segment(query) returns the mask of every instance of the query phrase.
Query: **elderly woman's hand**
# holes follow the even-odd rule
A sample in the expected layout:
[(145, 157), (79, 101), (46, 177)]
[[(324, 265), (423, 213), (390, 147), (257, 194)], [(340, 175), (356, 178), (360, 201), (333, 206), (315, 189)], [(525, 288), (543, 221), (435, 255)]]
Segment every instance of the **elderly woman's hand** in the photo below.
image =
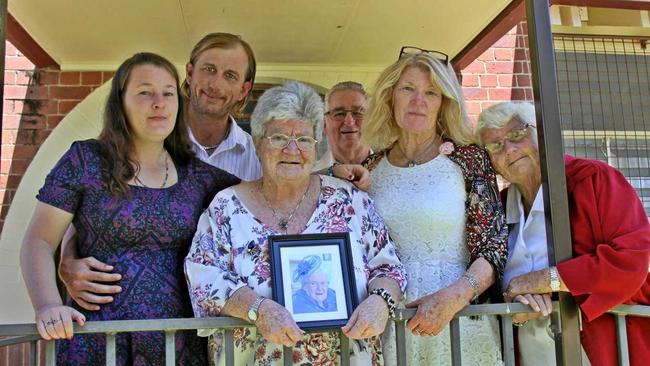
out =
[(346, 325), (341, 328), (343, 333), (350, 339), (366, 339), (380, 334), (384, 331), (389, 315), (388, 307), (384, 299), (378, 295), (370, 295), (356, 308)]
[(269, 299), (265, 299), (260, 306), (259, 311), (259, 317), (255, 323), (260, 334), (268, 341), (272, 343), (279, 344), (289, 347), (295, 346), (297, 342), (301, 340), (304, 332), (299, 328), (287, 309), (276, 302)]
[(462, 309), (467, 303), (463, 296), (451, 287), (447, 287), (431, 294), (427, 295), (407, 304), (406, 307), (411, 308), (417, 307), (417, 311), (415, 316), (409, 320), (406, 326), (414, 335), (433, 336), (439, 334), (452, 319), (456, 313)]
[(552, 303), (550, 294), (526, 294), (524, 295), (517, 295), (513, 300), (529, 306), (536, 312), (534, 313), (521, 313), (513, 315), (513, 323), (521, 323), (543, 316), (548, 316), (552, 311)]
[(335, 164), (332, 168), (335, 177), (349, 181), (362, 190), (367, 191), (370, 187), (371, 183), (369, 170), (361, 165), (357, 164)]
[(517, 295), (534, 294), (542, 294), (551, 292), (550, 285), (550, 276), (549, 269), (547, 268), (541, 270), (530, 272), (514, 278), (510, 282), (506, 290), (503, 295), (507, 302), (511, 302)]

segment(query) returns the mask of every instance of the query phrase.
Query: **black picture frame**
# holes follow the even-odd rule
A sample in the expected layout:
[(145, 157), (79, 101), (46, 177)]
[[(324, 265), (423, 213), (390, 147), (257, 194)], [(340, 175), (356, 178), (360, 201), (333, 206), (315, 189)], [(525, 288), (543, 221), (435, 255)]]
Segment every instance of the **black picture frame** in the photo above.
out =
[[(268, 237), (270, 251), (272, 296), (273, 300), (284, 306), (292, 315), (301, 329), (308, 331), (334, 329), (345, 325), (359, 302), (349, 235), (348, 233), (328, 233), (323, 234), (275, 235)], [(326, 296), (327, 309), (311, 311), (316, 303), (310, 295), (322, 296), (322, 286), (316, 285), (311, 288), (321, 288), (309, 293), (310, 285), (319, 282), (309, 281), (305, 282), (307, 274), (304, 268), (313, 268), (316, 261), (312, 256), (321, 256), (317, 271), (310, 274), (309, 280), (326, 274), (328, 281)], [(302, 279), (300, 287), (297, 289), (296, 275)], [(332, 311), (332, 291), (334, 295), (336, 307)], [(320, 294), (314, 293), (321, 290)]]

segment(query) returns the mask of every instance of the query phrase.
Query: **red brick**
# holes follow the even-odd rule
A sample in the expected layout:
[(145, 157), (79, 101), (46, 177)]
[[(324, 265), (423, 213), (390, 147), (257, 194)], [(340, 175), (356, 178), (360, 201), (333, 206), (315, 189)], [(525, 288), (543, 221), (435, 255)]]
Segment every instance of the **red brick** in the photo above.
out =
[(5, 71), (4, 74), (4, 83), (5, 85), (8, 84), (10, 85), (15, 84), (16, 80), (16, 72), (14, 71)]
[(512, 89), (511, 100), (527, 100), (525, 89), (521, 88), (514, 88)]
[[(12, 160), (7, 159), (3, 159), (1, 160), (0, 161), (0, 174), (9, 174), (11, 167)], [(0, 196), (4, 196), (5, 190), (0, 190)]]
[(79, 100), (83, 99), (90, 93), (91, 89), (85, 86), (54, 86), (50, 88), (50, 94), (51, 98), (56, 99), (74, 99)]
[(101, 85), (102, 83), (102, 72), (83, 72), (81, 75), (81, 83), (84, 85)]
[(9, 100), (5, 99), (3, 102), (3, 108), (2, 110), (3, 114), (13, 114), (14, 112), (14, 100)]
[(62, 114), (64, 115), (70, 112), (79, 102), (79, 101), (74, 100), (76, 101), (60, 101), (58, 104), (58, 114)]
[(487, 98), (487, 92), (485, 89), (477, 88), (465, 88), (463, 89), (463, 93), (464, 95), (466, 100), (483, 100)]
[(16, 71), (15, 82), (16, 85), (28, 85), (32, 84), (32, 73), (28, 71)]
[(494, 57), (496, 60), (507, 61), (511, 61), (513, 58), (513, 53), (512, 49), (510, 49), (504, 48), (506, 49), (495, 49), (494, 52)]
[(39, 75), (39, 83), (42, 85), (57, 85), (59, 82), (59, 76), (61, 72), (59, 71), (55, 71), (44, 69), (38, 71)]
[[(10, 169), (11, 170), (6, 173), (15, 174), (20, 174), (20, 175), (24, 174), (27, 169), (27, 168), (31, 162), (31, 159), (13, 159), (11, 162)], [(1, 173), (4, 171), (0, 172)]]
[(466, 102), (465, 105), (467, 113), (470, 114), (478, 115), (481, 111), (481, 107), (480, 102)]
[(529, 63), (525, 61), (517, 61), (519, 62), (514, 62), (514, 67), (512, 72), (515, 74), (528, 74), (529, 72)]
[(5, 44), (5, 55), (8, 56), (15, 56), (18, 52), (18, 51), (12, 43), (8, 41), (6, 41)]
[(515, 46), (516, 40), (516, 36), (507, 34), (502, 37), (494, 43), (493, 47), (498, 48), (510, 48)]
[(10, 189), (13, 188), (17, 188), (19, 185), (22, 179), (22, 175), (9, 175), (7, 179), (6, 186), (6, 187)]
[(22, 130), (18, 130), (16, 135), (15, 142), (16, 145), (33, 145), (35, 142), (35, 134), (36, 130), (26, 129), (20, 129)]
[(3, 130), (2, 133), (2, 144), (5, 145), (5, 144), (10, 145), (15, 144), (17, 137), (18, 130), (10, 129), (12, 130)]
[(478, 87), (479, 85), (478, 80), (478, 76), (474, 75), (463, 75), (462, 80), (462, 86), (465, 87)]
[(32, 159), (35, 155), (38, 150), (39, 146), (35, 145), (6, 145), (2, 147), (2, 159)]
[(46, 86), (40, 86), (30, 85), (32, 86), (28, 86), (27, 91), (25, 98), (26, 99), (48, 99), (49, 97), (49, 88)]
[(21, 121), (21, 128), (31, 130), (46, 129), (46, 122), (47, 118), (43, 115), (35, 114), (23, 114)]
[(525, 91), (525, 98), (530, 101), (534, 100), (534, 94), (532, 88), (526, 88)]
[(62, 85), (79, 85), (80, 83), (80, 72), (61, 72), (60, 76), (59, 77), (59, 84)]
[(495, 73), (499, 74), (512, 73), (513, 71), (513, 62), (489, 62), (487, 63), (486, 64), (486, 72), (489, 73)]
[(32, 70), (35, 68), (34, 64), (25, 57), (14, 56), (10, 56), (5, 58), (5, 69), (10, 70)]
[(480, 86), (483, 87), (493, 87), (497, 86), (497, 75), (481, 75), (480, 78)]
[(517, 86), (522, 87), (529, 87), (531, 86), (531, 82), (530, 75), (526, 74), (521, 74), (523, 75), (516, 75)]
[(102, 74), (102, 83), (104, 83), (106, 82), (112, 78), (114, 74), (114, 72), (110, 71), (104, 71)]
[(43, 101), (39, 109), (38, 108), (38, 113), (45, 115), (55, 114), (58, 113), (58, 103), (60, 103), (56, 100), (45, 100), (47, 101)]
[(24, 99), (26, 95), (27, 91), (27, 87), (25, 86), (5, 85), (4, 88), (4, 98), (9, 99)]
[(474, 61), (464, 69), (462, 71), (463, 74), (470, 73), (484, 73), (485, 71), (485, 67), (484, 62), (480, 61)]
[(498, 75), (498, 86), (501, 87), (512, 87), (513, 85), (513, 78), (516, 76), (512, 75)]
[(37, 145), (41, 145), (47, 138), (51, 132), (51, 130), (40, 130), (35, 132), (35, 136), (34, 138)]
[(3, 136), (3, 144), (4, 142), (4, 134), (6, 130), (13, 129), (18, 129), (20, 125), (20, 115), (16, 114), (12, 114), (10, 115), (4, 115), (2, 116)]
[(497, 101), (510, 100), (511, 94), (511, 89), (489, 89), (488, 94), (489, 92), (489, 100), (493, 101)]
[(481, 111), (482, 111), (490, 107), (499, 103), (499, 101), (484, 101), (482, 102), (481, 103)]
[(490, 48), (483, 53), (477, 57), (477, 60), (482, 61), (493, 61), (494, 59), (494, 50)]
[(47, 127), (48, 129), (52, 129), (56, 128), (61, 121), (65, 116), (66, 115), (50, 115), (48, 116), (47, 117)]

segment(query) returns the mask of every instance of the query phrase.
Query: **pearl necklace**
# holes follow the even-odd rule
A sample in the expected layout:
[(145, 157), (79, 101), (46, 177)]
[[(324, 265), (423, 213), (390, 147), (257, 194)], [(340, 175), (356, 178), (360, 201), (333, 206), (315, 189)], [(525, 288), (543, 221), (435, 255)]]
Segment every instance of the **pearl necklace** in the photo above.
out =
[(278, 227), (287, 234), (289, 224), (300, 206), (306, 197), (310, 189), (311, 185), (311, 179), (303, 195), (296, 206), (294, 208), (288, 215), (284, 217), (280, 217), (272, 206), (269, 202), (264, 192), (263, 187), (263, 182), (261, 185), (261, 190), (262, 196), (266, 204), (272, 212), (275, 220), (276, 218)]

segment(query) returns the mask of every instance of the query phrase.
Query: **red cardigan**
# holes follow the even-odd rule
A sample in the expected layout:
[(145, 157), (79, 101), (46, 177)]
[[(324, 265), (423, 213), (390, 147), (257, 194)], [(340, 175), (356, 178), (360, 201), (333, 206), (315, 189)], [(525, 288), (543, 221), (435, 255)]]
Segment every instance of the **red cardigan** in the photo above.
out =
[[(583, 330), (581, 334), (581, 341), (592, 365), (617, 365), (615, 319), (606, 312), (620, 303), (650, 305), (650, 225), (643, 207), (634, 189), (619, 171), (602, 162), (565, 156), (565, 163), (573, 247), (573, 258), (556, 265), (561, 276), (583, 313)], [(650, 359), (650, 318), (626, 317), (630, 365), (646, 365)]]

